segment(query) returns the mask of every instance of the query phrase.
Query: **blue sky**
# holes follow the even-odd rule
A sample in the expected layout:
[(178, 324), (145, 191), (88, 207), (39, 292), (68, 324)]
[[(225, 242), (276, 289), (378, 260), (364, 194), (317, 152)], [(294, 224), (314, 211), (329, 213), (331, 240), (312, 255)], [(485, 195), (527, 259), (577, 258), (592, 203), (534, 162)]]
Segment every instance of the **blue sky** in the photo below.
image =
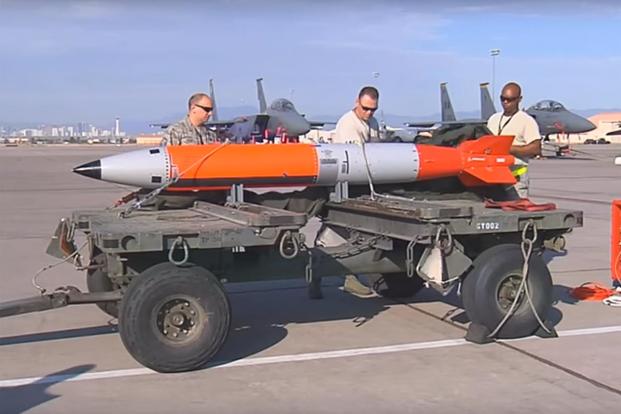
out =
[(118, 115), (126, 119), (161, 120), (183, 111), (189, 94), (208, 88), (208, 78), (214, 78), (219, 107), (256, 105), (255, 77), (263, 77), (268, 100), (278, 97), (291, 97), (300, 111), (312, 115), (338, 115), (351, 107), (357, 90), (366, 83), (380, 87), (382, 109), (388, 113), (417, 116), (439, 112), (439, 82), (447, 82), (455, 110), (468, 111), (478, 109), (478, 83), (492, 80), (491, 48), (502, 49), (496, 60), (496, 96), (503, 82), (515, 80), (523, 85), (525, 104), (551, 97), (574, 109), (620, 107), (621, 31), (621, 6), (612, 1), (477, 1), (298, 1), (126, 1), (70, 1), (0, 0), (0, 122), (106, 122)]

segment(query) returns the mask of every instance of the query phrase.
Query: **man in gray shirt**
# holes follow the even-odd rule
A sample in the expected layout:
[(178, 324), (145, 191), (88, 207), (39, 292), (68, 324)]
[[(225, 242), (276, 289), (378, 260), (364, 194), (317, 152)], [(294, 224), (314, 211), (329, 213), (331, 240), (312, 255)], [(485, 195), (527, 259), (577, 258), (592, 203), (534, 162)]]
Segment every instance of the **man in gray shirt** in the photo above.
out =
[(188, 113), (186, 117), (180, 121), (169, 126), (166, 130), (163, 138), (160, 143), (161, 146), (172, 145), (198, 145), (216, 142), (216, 134), (204, 125), (209, 119), (213, 110), (213, 106), (212, 99), (206, 93), (196, 93), (189, 98), (188, 105)]
[(354, 108), (343, 115), (337, 123), (333, 143), (356, 143), (361, 144), (365, 142), (379, 142), (379, 126), (377, 121), (373, 116), (378, 107), (379, 93), (375, 87), (367, 86), (361, 89), (355, 102)]
[(515, 163), (512, 170), (517, 182), (509, 193), (515, 198), (528, 198), (529, 182), (528, 165), (531, 158), (541, 154), (541, 135), (537, 121), (519, 107), (522, 98), (520, 85), (514, 82), (509, 82), (504, 86), (500, 97), (503, 110), (491, 116), (488, 121), (487, 126), (495, 135), (513, 135), (514, 139), (509, 153), (515, 157)]
[[(333, 143), (340, 144), (352, 143), (362, 145), (368, 142), (379, 142), (379, 126), (377, 121), (373, 116), (378, 107), (379, 93), (375, 87), (370, 86), (366, 86), (361, 89), (355, 102), (354, 108), (343, 115), (337, 123), (335, 135), (333, 139)], [(317, 245), (328, 247), (335, 246), (346, 242), (348, 235), (346, 230), (339, 227), (329, 227), (323, 224), (318, 233), (316, 240)], [(348, 292), (358, 296), (373, 296), (373, 291), (369, 287), (362, 283), (356, 275), (346, 275), (343, 289)]]

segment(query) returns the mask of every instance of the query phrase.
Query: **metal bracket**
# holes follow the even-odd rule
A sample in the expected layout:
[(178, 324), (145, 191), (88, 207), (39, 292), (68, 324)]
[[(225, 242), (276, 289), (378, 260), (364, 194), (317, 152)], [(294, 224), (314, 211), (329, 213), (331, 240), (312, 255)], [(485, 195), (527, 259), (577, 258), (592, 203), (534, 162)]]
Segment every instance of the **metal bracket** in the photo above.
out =
[(415, 274), (415, 270), (416, 264), (414, 261), (414, 248), (419, 241), (419, 238), (415, 238), (409, 242), (406, 249), (406, 261), (405, 259), (406, 267), (406, 273), (409, 278), (412, 278)]
[(338, 203), (342, 202), (349, 199), (349, 187), (347, 181), (340, 181), (335, 184), (334, 191), (330, 193), (330, 201)]
[(307, 283), (310, 284), (313, 282), (313, 268), (312, 270), (313, 264), (313, 259), (312, 252), (309, 248), (308, 253), (308, 261), (305, 267), (305, 278)]
[(229, 194), (227, 198), (227, 205), (236, 207), (244, 203), (243, 190), (244, 192), (243, 184), (233, 184), (230, 189)]

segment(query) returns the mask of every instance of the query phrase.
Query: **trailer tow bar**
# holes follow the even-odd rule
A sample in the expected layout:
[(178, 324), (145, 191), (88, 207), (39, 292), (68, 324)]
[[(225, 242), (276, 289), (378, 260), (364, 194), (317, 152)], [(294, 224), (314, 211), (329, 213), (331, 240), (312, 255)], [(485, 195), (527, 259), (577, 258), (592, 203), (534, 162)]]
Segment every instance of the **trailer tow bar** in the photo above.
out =
[(0, 303), (0, 318), (28, 313), (36, 312), (54, 309), (76, 304), (94, 304), (102, 302), (119, 301), (122, 297), (122, 293), (120, 290), (103, 292), (86, 293), (73, 286), (65, 286), (57, 289), (52, 293), (9, 301)]

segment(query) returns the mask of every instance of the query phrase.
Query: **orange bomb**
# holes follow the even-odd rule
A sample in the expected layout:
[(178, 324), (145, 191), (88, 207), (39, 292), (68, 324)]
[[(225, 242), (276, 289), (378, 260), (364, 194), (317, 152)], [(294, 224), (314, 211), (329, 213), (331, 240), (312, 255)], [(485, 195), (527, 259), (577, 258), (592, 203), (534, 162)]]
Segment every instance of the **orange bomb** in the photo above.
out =
[(513, 136), (484, 136), (478, 139), (464, 142), (455, 148), (421, 144), (389, 143), (368, 143), (363, 146), (355, 144), (302, 144), (272, 145), (216, 144), (160, 147), (133, 151), (107, 157), (78, 166), (73, 171), (79, 174), (105, 181), (151, 189), (166, 185), (168, 191), (203, 191), (227, 189), (233, 184), (242, 184), (246, 187), (331, 186), (339, 182), (347, 182), (352, 185), (368, 184), (370, 178), (374, 184), (402, 183), (456, 176), (466, 187), (516, 183), (509, 167), (514, 164), (514, 157), (508, 154), (513, 140)]

